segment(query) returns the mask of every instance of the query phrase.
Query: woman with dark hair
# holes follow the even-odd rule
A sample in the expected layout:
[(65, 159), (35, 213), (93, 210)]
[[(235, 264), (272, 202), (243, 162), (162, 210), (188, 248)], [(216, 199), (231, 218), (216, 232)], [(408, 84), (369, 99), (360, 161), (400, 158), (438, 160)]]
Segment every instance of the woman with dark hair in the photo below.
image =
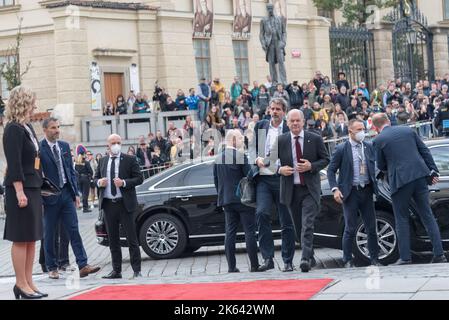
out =
[(116, 101), (116, 113), (121, 114), (119, 115), (126, 114), (127, 114), (128, 105), (123, 96), (124, 95), (118, 95)]
[(6, 110), (6, 117), (8, 122), (4, 130), (3, 145), (7, 166), (4, 184), (5, 188), (5, 206), (6, 218), (4, 234), (4, 239), (13, 242), (11, 252), (16, 281), (13, 291), (16, 299), (39, 299), (48, 295), (40, 292), (35, 285), (32, 276), (35, 253), (35, 242), (43, 239), (43, 220), (41, 188), (43, 183), (42, 176), (42, 168), (39, 156), (39, 143), (30, 121), (36, 108), (36, 94), (24, 86), (18, 86), (11, 91)]

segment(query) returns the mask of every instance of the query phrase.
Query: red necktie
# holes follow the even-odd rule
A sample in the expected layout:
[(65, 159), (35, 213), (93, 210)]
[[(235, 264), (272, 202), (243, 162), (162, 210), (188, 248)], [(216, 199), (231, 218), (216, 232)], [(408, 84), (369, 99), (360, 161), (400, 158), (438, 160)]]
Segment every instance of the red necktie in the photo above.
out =
[[(302, 154), (301, 146), (299, 142), (299, 140), (300, 136), (296, 136), (298, 137), (295, 137), (295, 146), (297, 159), (298, 163), (301, 158), (302, 160), (303, 155)], [(300, 181), (300, 183), (303, 187), (305, 184), (304, 178), (303, 174), (299, 173)]]

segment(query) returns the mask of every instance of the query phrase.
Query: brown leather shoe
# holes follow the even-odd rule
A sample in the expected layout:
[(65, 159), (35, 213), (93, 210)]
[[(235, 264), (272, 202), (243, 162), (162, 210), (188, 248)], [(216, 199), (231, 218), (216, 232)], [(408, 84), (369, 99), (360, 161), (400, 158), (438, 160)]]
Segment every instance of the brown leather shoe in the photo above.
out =
[(49, 278), (52, 279), (59, 279), (59, 274), (57, 270), (52, 270), (54, 271), (51, 271), (47, 274), (49, 274)]
[(97, 273), (100, 269), (100, 267), (95, 267), (88, 265), (87, 265), (81, 269), (80, 272), (80, 278), (83, 278), (89, 275), (90, 274)]

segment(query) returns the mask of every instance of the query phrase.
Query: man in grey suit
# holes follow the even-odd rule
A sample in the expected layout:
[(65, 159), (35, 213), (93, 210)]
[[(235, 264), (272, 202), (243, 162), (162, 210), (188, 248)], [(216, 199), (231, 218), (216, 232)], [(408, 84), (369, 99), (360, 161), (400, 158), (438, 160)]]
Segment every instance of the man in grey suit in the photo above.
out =
[(320, 171), (328, 165), (330, 160), (328, 153), (321, 136), (303, 130), (304, 126), (304, 116), (301, 110), (293, 109), (287, 114), (287, 123), (291, 131), (282, 135), (278, 138), (278, 149), (283, 151), (279, 153), (280, 167), (278, 171), (281, 176), (280, 187), (281, 203), (288, 207), (292, 216), (298, 238), (301, 238), (302, 250), (302, 257), (300, 267), (302, 272), (308, 272), (311, 268), (311, 260), (313, 256), (313, 235), (315, 218), (319, 212), (320, 208), (321, 182), (320, 175)]
[(387, 173), (395, 218), (398, 239), (400, 258), (394, 265), (411, 264), (410, 237), (410, 216), (409, 205), (413, 198), (417, 207), (417, 212), (431, 240), (434, 256), (431, 263), (447, 262), (443, 249), (439, 228), (430, 206), (428, 184), (438, 184), (438, 169), (429, 150), (414, 130), (408, 127), (398, 126), (392, 127), (387, 114), (381, 113), (373, 116), (373, 124), (379, 133), (374, 142), (378, 169)]
[[(266, 60), (269, 64), (271, 77), (273, 82), (277, 83), (279, 82), (287, 86), (287, 79), (285, 65), (284, 63), (285, 59), (286, 33), (286, 27), (281, 17), (275, 16), (273, 4), (267, 4), (268, 17), (263, 18), (260, 23), (260, 36), (259, 36), (262, 47), (266, 54)], [(276, 64), (278, 64), (279, 70), (279, 78), (276, 68)]]
[(237, 229), (240, 221), (245, 232), (246, 247), (251, 265), (250, 272), (258, 272), (259, 266), (257, 252), (256, 223), (255, 209), (244, 205), (236, 195), (236, 191), (239, 183), (242, 178), (247, 176), (251, 168), (246, 155), (241, 151), (244, 144), (244, 138), (239, 130), (228, 130), (225, 140), (226, 148), (217, 156), (213, 170), (214, 182), (218, 195), (218, 206), (223, 206), (225, 214), (225, 227), (226, 231), (225, 242), (225, 252), (228, 265), (228, 272), (233, 273), (240, 272), (236, 266), (235, 249)]

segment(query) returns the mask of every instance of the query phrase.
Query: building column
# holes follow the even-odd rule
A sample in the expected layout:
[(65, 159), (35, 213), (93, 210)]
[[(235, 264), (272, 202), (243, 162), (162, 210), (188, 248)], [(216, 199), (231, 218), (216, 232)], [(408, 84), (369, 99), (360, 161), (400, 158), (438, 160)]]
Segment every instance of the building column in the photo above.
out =
[(432, 27), (430, 28), (433, 35), (433, 48), (434, 56), (435, 78), (443, 78), (445, 74), (449, 72), (449, 38), (448, 40), (449, 34), (449, 26), (438, 26), (436, 27)]
[(376, 66), (376, 79), (378, 85), (383, 84), (390, 80), (394, 79), (393, 47), (392, 42), (392, 36), (393, 24), (389, 23), (380, 23), (378, 24), (370, 25), (366, 27), (373, 33), (374, 39), (375, 62)]
[(322, 74), (331, 76), (332, 73), (331, 68), (331, 61), (330, 40), (329, 31), (330, 25), (329, 21), (324, 18), (316, 18), (310, 19), (307, 28), (307, 32), (309, 39), (309, 46), (311, 62), (311, 66), (313, 69), (313, 74), (310, 76), (314, 77), (315, 71), (320, 70)]
[(73, 7), (71, 11), (65, 7), (49, 10), (54, 21), (55, 51), (55, 70), (56, 80), (57, 104), (54, 109), (53, 115), (59, 118), (61, 121), (63, 139), (72, 142), (81, 141), (81, 118), (92, 115), (91, 108), (90, 72), (89, 67), (91, 63), (89, 59), (87, 29), (87, 17), (83, 15), (83, 8)]
[(155, 82), (158, 78), (157, 47), (156, 45), (158, 37), (157, 33), (156, 12), (139, 12), (138, 15), (137, 27), (138, 33), (138, 46), (140, 87), (142, 92), (148, 92), (150, 95), (154, 90), (154, 86)]

